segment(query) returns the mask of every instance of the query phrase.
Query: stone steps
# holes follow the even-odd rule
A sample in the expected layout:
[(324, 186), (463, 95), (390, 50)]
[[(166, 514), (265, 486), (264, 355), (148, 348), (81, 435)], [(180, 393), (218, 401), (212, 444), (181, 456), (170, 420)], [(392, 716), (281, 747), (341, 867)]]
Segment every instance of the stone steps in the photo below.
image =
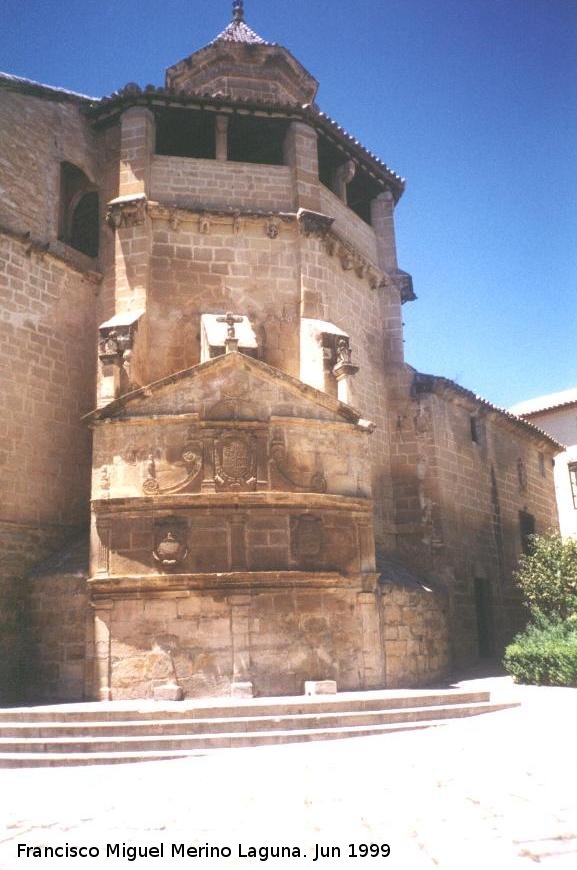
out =
[[(168, 717), (165, 705), (144, 719), (125, 718), (128, 711), (117, 705), (112, 709), (102, 710), (103, 705), (84, 705), (91, 709), (71, 713), (93, 713), (98, 706), (99, 718), (70, 720), (66, 706), (59, 709), (59, 719), (40, 720), (33, 716), (27, 721), (21, 717), (22, 710), (12, 711), (15, 720), (6, 709), (0, 723), (0, 768), (101, 764), (182, 758), (234, 747), (248, 747), (369, 736), (442, 725), (452, 719), (474, 716), (515, 706), (510, 703), (491, 703), (487, 693), (462, 693), (435, 695), (380, 696), (376, 693), (359, 693), (355, 699), (334, 697), (330, 700), (309, 702), (299, 699), (228, 704), (224, 705), (191, 706), (180, 713), (180, 718)], [(228, 710), (229, 716), (211, 716), (207, 713)], [(41, 714), (38, 708), (29, 713)], [(106, 719), (101, 717), (105, 713), (112, 714)]]
[(268, 716), (277, 716), (294, 713), (303, 714), (348, 711), (400, 709), (407, 707), (443, 706), (490, 701), (490, 693), (486, 691), (466, 692), (455, 690), (441, 690), (434, 692), (423, 690), (414, 690), (405, 692), (389, 690), (366, 692), (350, 692), (324, 696), (297, 696), (277, 698), (235, 699), (208, 699), (173, 702), (134, 701), (91, 703), (74, 703), (35, 707), (5, 708), (0, 710), (0, 727), (3, 723), (62, 722), (65, 717), (66, 723), (109, 722), (117, 720), (125, 722), (164, 719), (185, 719)]

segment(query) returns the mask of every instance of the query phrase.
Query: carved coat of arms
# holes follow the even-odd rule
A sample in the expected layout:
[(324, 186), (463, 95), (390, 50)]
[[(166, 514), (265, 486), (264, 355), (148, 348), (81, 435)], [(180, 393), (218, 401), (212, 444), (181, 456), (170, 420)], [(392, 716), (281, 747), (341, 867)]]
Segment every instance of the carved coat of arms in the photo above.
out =
[(256, 446), (255, 439), (250, 435), (245, 435), (238, 433), (227, 433), (217, 440), (215, 447), (215, 480), (221, 489), (230, 490), (254, 490), (256, 486)]

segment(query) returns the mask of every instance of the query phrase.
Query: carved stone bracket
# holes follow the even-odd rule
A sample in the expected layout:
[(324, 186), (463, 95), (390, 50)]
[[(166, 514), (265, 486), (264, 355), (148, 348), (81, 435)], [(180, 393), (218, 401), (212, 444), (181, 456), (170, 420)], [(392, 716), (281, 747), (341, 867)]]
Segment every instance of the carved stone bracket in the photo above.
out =
[(327, 489), (327, 481), (322, 471), (317, 471), (310, 474), (308, 481), (301, 480), (297, 480), (294, 475), (288, 468), (288, 459), (286, 446), (280, 438), (274, 438), (270, 446), (270, 456), (269, 463), (272, 469), (276, 471), (279, 475), (297, 491), (326, 493)]
[(300, 208), (297, 213), (297, 218), (302, 234), (307, 237), (315, 236), (322, 239), (326, 239), (330, 229), (335, 219), (320, 213)]
[(123, 365), (128, 368), (130, 364), (131, 356), (139, 320), (144, 312), (139, 311), (118, 315), (99, 326), (99, 360), (106, 365), (112, 364)]
[(324, 249), (331, 257), (337, 256), (344, 271), (349, 271), (354, 270), (356, 275), (360, 278), (368, 280), (371, 289), (375, 289), (379, 286), (386, 286), (388, 282), (388, 278), (364, 256), (350, 245), (342, 240), (331, 231), (323, 238)]
[(107, 205), (107, 211), (105, 221), (114, 230), (135, 226), (145, 223), (147, 199), (145, 194), (132, 195), (122, 196), (112, 200)]
[(280, 231), (280, 225), (279, 221), (275, 220), (269, 220), (266, 224), (265, 229), (266, 235), (271, 239), (275, 239), (279, 237)]

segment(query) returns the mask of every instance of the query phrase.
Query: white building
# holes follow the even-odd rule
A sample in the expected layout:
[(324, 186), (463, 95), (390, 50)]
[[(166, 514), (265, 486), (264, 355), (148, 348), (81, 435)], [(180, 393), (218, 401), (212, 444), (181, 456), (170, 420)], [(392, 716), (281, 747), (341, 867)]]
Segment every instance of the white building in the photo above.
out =
[(534, 424), (563, 444), (567, 445), (565, 451), (555, 457), (555, 481), (560, 527), (562, 537), (577, 537), (577, 387), (522, 402), (512, 407), (511, 412)]

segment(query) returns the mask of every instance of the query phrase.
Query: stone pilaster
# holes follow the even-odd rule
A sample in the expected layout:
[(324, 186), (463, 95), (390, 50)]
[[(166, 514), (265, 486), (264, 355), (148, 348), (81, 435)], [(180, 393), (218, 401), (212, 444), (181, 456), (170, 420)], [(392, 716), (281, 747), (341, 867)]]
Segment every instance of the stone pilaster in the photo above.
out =
[(320, 194), (320, 184), (318, 174), (318, 150), (317, 135), (314, 129), (299, 121), (295, 121), (291, 123), (285, 139), (285, 161), (293, 170), (295, 193), (295, 209), (302, 208), (317, 212), (321, 211)]
[(101, 701), (111, 700), (111, 658), (110, 654), (111, 638), (111, 633), (110, 629), (112, 612), (114, 605), (112, 601), (105, 600), (92, 603), (93, 613), (93, 634), (88, 647), (86, 661), (87, 665), (86, 672), (86, 697)]
[(251, 598), (249, 594), (231, 595), (229, 600), (231, 612), (232, 656), (233, 671), (231, 685), (231, 694), (238, 696), (252, 696), (252, 686), (250, 668), (250, 636), (249, 627)]
[(361, 625), (362, 647), (359, 657), (359, 663), (362, 676), (362, 688), (366, 689), (375, 688), (382, 688), (385, 678), (377, 598), (377, 592), (360, 592), (357, 597), (357, 603)]

